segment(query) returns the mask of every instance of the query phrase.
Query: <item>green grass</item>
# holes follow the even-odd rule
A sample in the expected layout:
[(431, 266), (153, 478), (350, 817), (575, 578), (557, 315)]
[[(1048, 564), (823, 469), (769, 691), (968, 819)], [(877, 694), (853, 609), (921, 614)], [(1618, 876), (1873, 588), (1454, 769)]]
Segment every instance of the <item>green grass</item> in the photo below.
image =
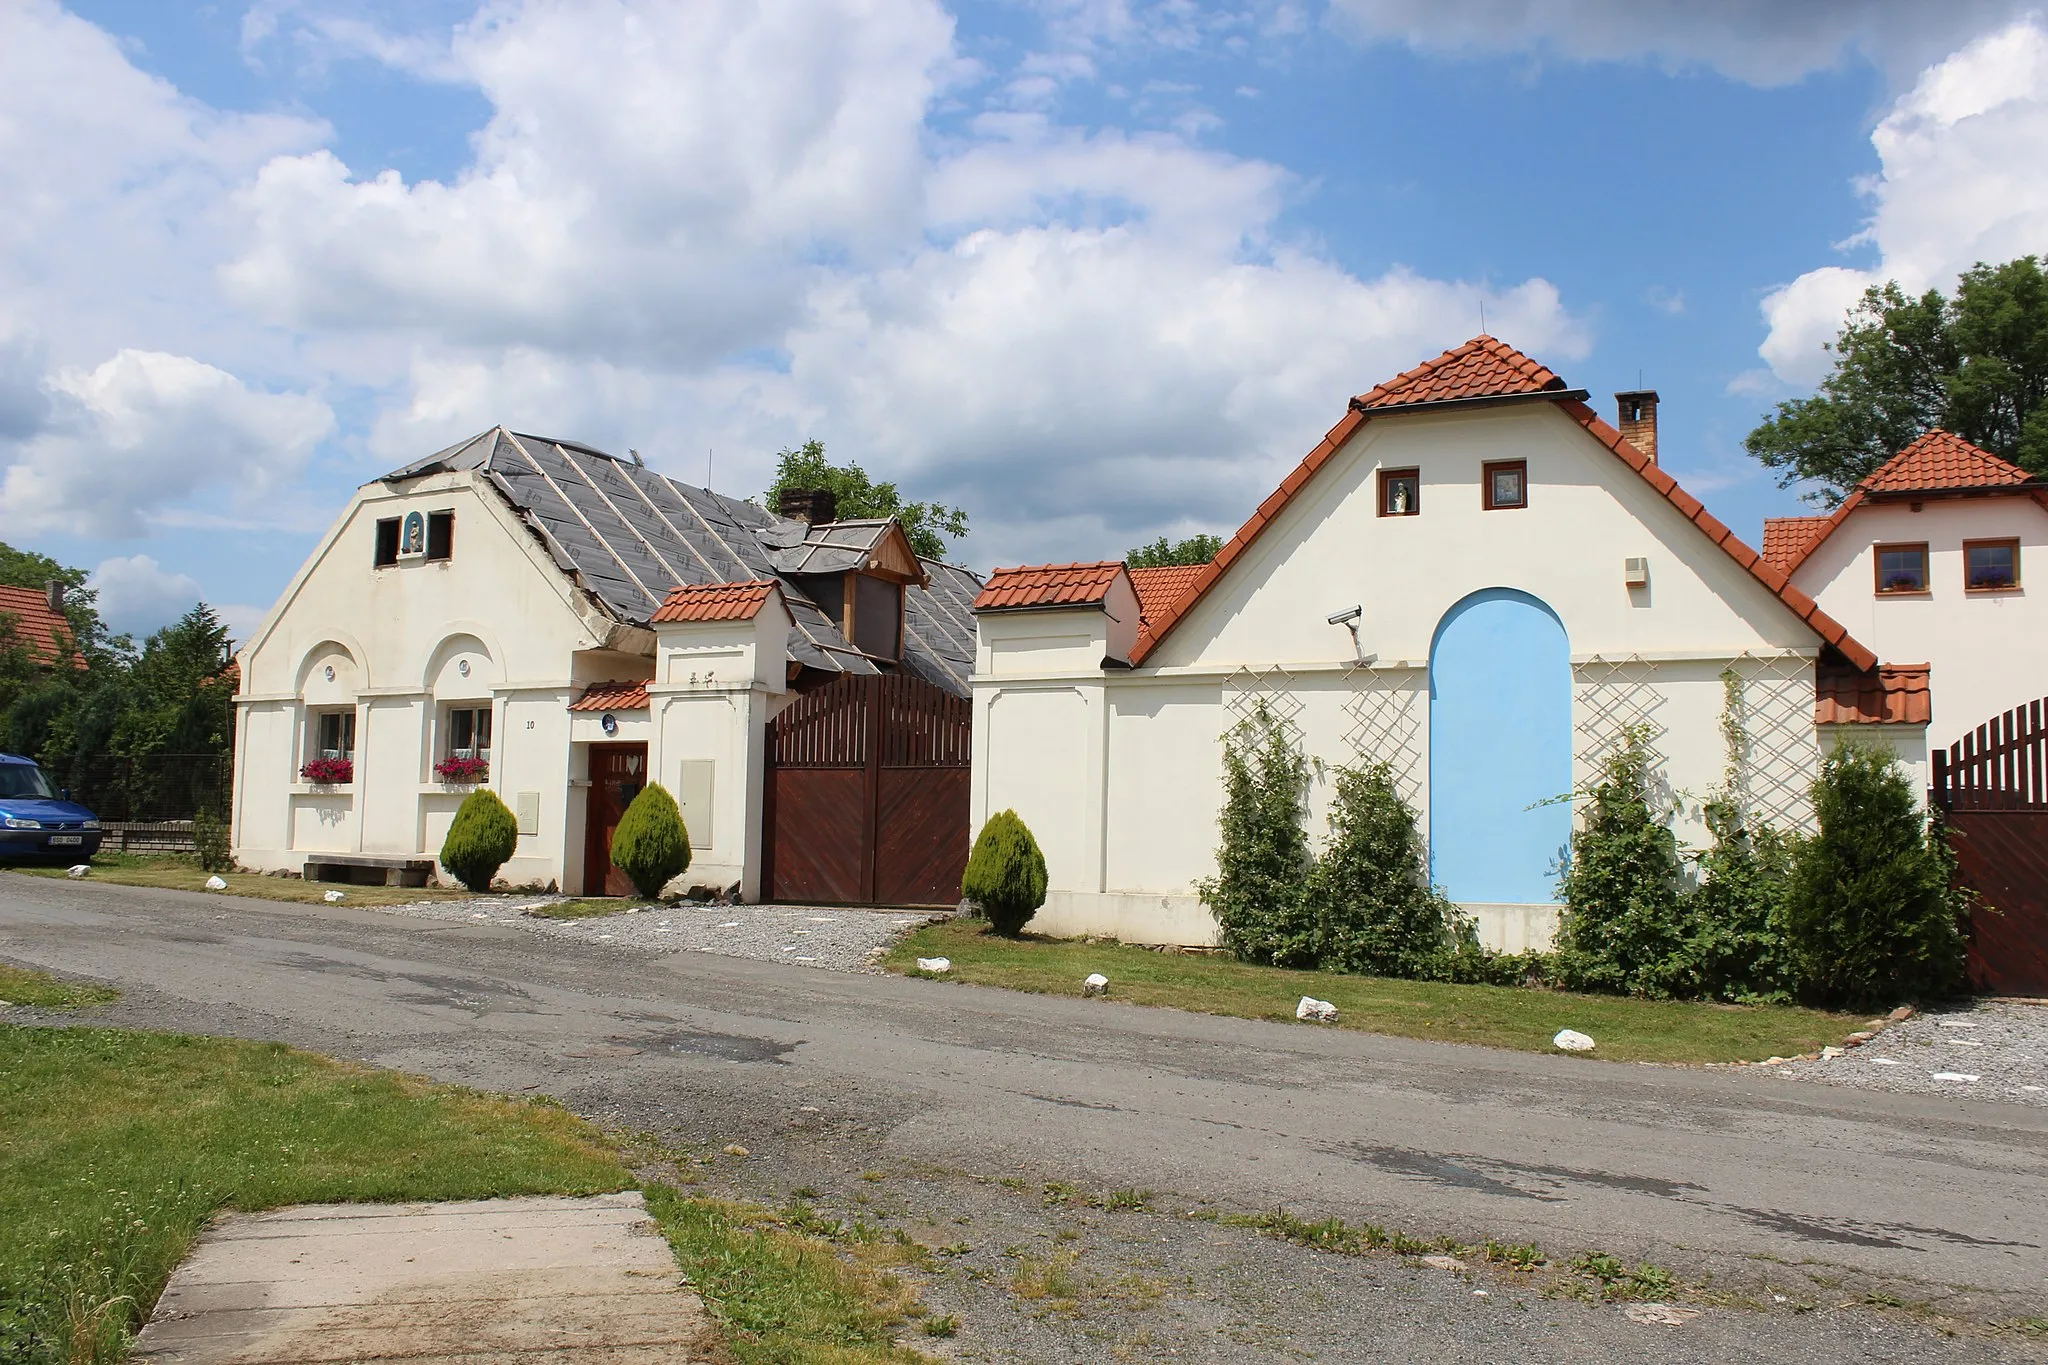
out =
[(562, 901), (534, 907), (525, 912), (532, 916), (553, 919), (577, 919), (606, 916), (624, 913), (630, 909), (649, 910), (663, 908), (657, 904), (645, 903), (625, 898), (587, 898)]
[(106, 1003), (118, 997), (119, 991), (111, 986), (57, 979), (41, 972), (0, 963), (0, 1003), (54, 1010), (66, 1010)]
[(888, 969), (915, 976), (916, 957), (948, 956), (954, 965), (947, 979), (1038, 993), (1080, 996), (1083, 977), (1098, 970), (1109, 978), (1111, 1001), (1293, 1023), (1296, 1004), (1303, 994), (1329, 1000), (1339, 1008), (1339, 1028), (1536, 1052), (1556, 1052), (1551, 1040), (1558, 1030), (1571, 1027), (1596, 1039), (1595, 1059), (1688, 1063), (1752, 1060), (1816, 1051), (1862, 1026), (1863, 1018), (1790, 1007), (1743, 1007), (1687, 1002), (1665, 1002), (1527, 989), (1417, 982), (1251, 966), (1219, 956), (1164, 953), (1114, 943), (995, 937), (978, 921), (960, 919), (919, 929), (898, 942), (883, 962)]
[(716, 1199), (689, 1198), (667, 1185), (650, 1185), (644, 1194), (686, 1273), (727, 1330), (729, 1348), (742, 1365), (886, 1365), (930, 1360), (894, 1340), (910, 1317), (923, 1313), (914, 1291), (888, 1268), (920, 1260), (922, 1248), (883, 1237), (863, 1236), (836, 1223), (815, 1234), (828, 1221)]
[[(373, 907), (471, 895), (468, 891), (327, 883), (238, 872), (220, 874), (228, 884), (226, 892), (208, 892), (204, 884), (209, 876), (190, 855), (163, 855), (147, 857), (107, 851), (92, 858), (90, 880), (123, 885), (161, 888), (301, 903), (323, 903), (326, 891), (344, 891), (347, 904)], [(64, 867), (37, 867), (16, 868), (27, 875), (62, 878), (68, 874)]]

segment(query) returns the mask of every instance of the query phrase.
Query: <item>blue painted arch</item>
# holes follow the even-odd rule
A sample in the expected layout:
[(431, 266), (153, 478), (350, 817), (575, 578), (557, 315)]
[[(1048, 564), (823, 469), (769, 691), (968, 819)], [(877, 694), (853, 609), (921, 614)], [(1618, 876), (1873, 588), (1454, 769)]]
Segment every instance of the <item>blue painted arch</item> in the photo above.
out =
[(1455, 902), (1529, 904), (1555, 901), (1555, 863), (1571, 832), (1571, 804), (1552, 800), (1569, 792), (1572, 780), (1571, 668), (1567, 632), (1559, 616), (1538, 598), (1519, 590), (1496, 587), (1474, 592), (1449, 608), (1434, 631), (1430, 657), (1429, 828), (1431, 874)]

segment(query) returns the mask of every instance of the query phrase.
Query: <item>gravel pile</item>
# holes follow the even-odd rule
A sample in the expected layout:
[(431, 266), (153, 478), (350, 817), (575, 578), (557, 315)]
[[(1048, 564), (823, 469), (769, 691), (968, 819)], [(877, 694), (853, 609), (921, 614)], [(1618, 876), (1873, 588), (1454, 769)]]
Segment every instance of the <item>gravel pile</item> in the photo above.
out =
[(1877, 1090), (1996, 1099), (2048, 1107), (2048, 1006), (2010, 1001), (1985, 1001), (1959, 1010), (1925, 1013), (1886, 1027), (1875, 1038), (1836, 1057), (1787, 1061), (1772, 1069), (1794, 1077)]
[(573, 920), (542, 919), (526, 912), (563, 898), (536, 897), (511, 900), (499, 898), (449, 899), (371, 909), (421, 919), (513, 925), (528, 931), (592, 944), (660, 953), (698, 951), (844, 971), (868, 969), (880, 952), (908, 930), (944, 916), (907, 911), (760, 905), (684, 905)]

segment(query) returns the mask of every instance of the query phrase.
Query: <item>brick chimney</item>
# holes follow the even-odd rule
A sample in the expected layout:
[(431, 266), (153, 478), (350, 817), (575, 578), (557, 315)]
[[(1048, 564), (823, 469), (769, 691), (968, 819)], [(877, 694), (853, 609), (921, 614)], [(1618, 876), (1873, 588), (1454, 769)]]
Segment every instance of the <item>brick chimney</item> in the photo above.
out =
[(1618, 406), (1618, 426), (1621, 436), (1646, 455), (1654, 465), (1658, 460), (1658, 423), (1657, 419), (1658, 395), (1654, 390), (1621, 391), (1615, 395)]
[(778, 509), (781, 516), (817, 525), (827, 524), (837, 520), (836, 494), (829, 490), (821, 489), (816, 490), (785, 488), (780, 492)]
[(47, 604), (53, 614), (62, 615), (64, 611), (66, 591), (65, 584), (59, 580), (47, 580), (46, 589)]

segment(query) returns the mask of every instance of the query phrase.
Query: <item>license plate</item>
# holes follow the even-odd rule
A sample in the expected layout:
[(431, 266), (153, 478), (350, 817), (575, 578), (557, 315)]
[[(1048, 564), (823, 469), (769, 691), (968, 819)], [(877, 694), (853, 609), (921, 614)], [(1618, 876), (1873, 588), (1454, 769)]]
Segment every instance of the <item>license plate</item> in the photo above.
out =
[(74, 835), (51, 835), (47, 842), (52, 846), (76, 846), (82, 844), (82, 836)]

